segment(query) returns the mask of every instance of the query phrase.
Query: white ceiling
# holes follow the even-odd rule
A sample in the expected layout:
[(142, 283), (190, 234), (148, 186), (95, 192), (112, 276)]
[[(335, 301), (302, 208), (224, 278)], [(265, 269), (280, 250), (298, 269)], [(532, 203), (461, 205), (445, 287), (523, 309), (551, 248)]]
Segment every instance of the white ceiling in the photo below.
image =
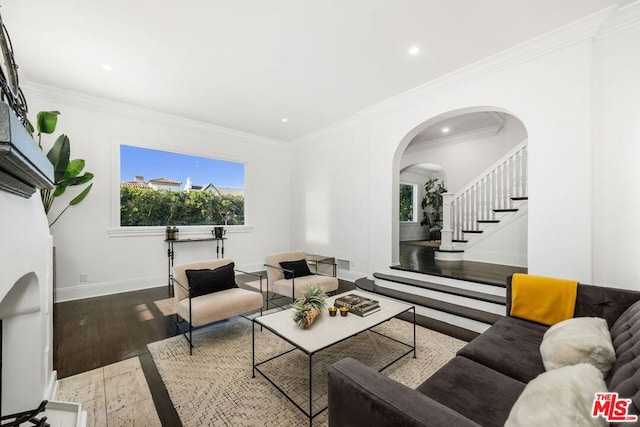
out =
[[(3, 0), (1, 14), (12, 39), (21, 79), (89, 94), (286, 141), (294, 139), (347, 118), (362, 109), (548, 31), (615, 4), (616, 0), (340, 0), (113, 0), (105, 1), (67, 0)], [(413, 45), (420, 47), (420, 54), (411, 57), (406, 51)], [(111, 65), (112, 71), (101, 69), (102, 64)]]
[(447, 142), (462, 139), (467, 140), (495, 135), (501, 130), (505, 122), (505, 113), (491, 111), (487, 112), (479, 112), (462, 114), (445, 119), (428, 127), (414, 137), (406, 149), (419, 149), (431, 144), (441, 142)]

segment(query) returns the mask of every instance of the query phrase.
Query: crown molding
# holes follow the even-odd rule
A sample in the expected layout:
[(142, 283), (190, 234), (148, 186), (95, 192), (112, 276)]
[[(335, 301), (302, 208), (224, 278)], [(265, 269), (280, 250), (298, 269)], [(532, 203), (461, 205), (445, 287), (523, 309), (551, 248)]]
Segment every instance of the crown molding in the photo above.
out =
[(640, 24), (640, 0), (636, 0), (629, 2), (619, 1), (619, 3), (625, 3), (627, 4), (617, 6), (619, 7), (611, 12), (607, 20), (603, 25), (598, 33), (593, 36), (597, 39), (601, 39)]
[(291, 143), (297, 147), (305, 146), (313, 143), (317, 138), (340, 130), (346, 128), (356, 125), (364, 123), (365, 119), (357, 115), (353, 115), (353, 116), (325, 127), (318, 130), (305, 135), (299, 138), (294, 139)]
[(451, 90), (494, 73), (532, 60), (584, 40), (593, 38), (616, 7), (612, 6), (557, 29), (551, 31), (447, 74), (387, 100), (360, 111), (356, 114), (368, 120), (378, 117), (420, 102), (437, 95)]
[(22, 89), (29, 98), (35, 98), (51, 102), (118, 116), (137, 120), (153, 124), (173, 127), (192, 132), (207, 134), (214, 134), (231, 137), (242, 143), (261, 143), (283, 148), (289, 146), (286, 142), (250, 133), (178, 116), (103, 98), (28, 81), (21, 84)]

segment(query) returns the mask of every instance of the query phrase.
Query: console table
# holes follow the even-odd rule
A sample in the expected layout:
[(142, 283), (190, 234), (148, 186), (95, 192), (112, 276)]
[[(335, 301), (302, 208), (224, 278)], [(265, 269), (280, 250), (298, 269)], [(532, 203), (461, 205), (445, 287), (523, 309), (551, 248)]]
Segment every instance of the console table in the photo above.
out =
[(228, 238), (205, 237), (203, 238), (181, 239), (165, 239), (167, 246), (168, 268), (168, 284), (170, 291), (172, 288), (172, 268), (174, 264), (174, 253), (175, 255), (174, 246), (177, 243), (188, 243), (210, 241), (216, 241), (216, 259), (224, 258), (224, 241)]

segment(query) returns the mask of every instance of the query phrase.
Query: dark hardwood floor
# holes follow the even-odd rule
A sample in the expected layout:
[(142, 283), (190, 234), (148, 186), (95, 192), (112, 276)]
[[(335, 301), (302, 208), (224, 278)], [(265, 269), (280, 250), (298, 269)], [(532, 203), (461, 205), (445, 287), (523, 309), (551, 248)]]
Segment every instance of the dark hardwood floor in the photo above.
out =
[(60, 379), (138, 356), (155, 404), (158, 414), (163, 426), (180, 426), (181, 423), (146, 346), (149, 343), (175, 335), (174, 315), (164, 315), (156, 303), (170, 297), (167, 286), (144, 290), (54, 304), (54, 366)]
[(146, 352), (146, 344), (175, 335), (175, 327), (172, 316), (165, 316), (154, 302), (170, 298), (167, 287), (159, 287), (150, 289), (55, 304), (54, 319), (54, 365), (60, 379), (136, 356)]
[(507, 277), (515, 273), (527, 273), (528, 269), (526, 268), (504, 265), (483, 263), (468, 261), (441, 261), (434, 258), (435, 253), (434, 248), (422, 246), (413, 245), (409, 243), (400, 242), (400, 265), (391, 267), (393, 269), (404, 270), (457, 279), (498, 286), (505, 286)]
[[(124, 360), (138, 355), (163, 426), (180, 426), (181, 424), (146, 346), (150, 343), (174, 336), (176, 332), (173, 315), (167, 315), (163, 308), (171, 303), (165, 300), (172, 297), (167, 287), (159, 287), (144, 290), (54, 304), (54, 366), (60, 379)], [(339, 293), (355, 289), (355, 284), (340, 279)], [(242, 287), (244, 283), (255, 279), (255, 277), (244, 275), (237, 275), (237, 283)], [(279, 300), (281, 304), (288, 301)]]

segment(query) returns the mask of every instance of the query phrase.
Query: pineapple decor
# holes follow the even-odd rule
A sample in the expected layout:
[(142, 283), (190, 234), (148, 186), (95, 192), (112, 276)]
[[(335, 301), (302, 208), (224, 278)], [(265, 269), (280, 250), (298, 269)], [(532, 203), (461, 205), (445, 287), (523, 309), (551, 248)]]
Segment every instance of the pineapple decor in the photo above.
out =
[(293, 319), (300, 328), (308, 329), (320, 314), (322, 309), (326, 304), (326, 295), (321, 287), (313, 286), (306, 289), (303, 295), (303, 297), (296, 300), (292, 307), (294, 311)]

